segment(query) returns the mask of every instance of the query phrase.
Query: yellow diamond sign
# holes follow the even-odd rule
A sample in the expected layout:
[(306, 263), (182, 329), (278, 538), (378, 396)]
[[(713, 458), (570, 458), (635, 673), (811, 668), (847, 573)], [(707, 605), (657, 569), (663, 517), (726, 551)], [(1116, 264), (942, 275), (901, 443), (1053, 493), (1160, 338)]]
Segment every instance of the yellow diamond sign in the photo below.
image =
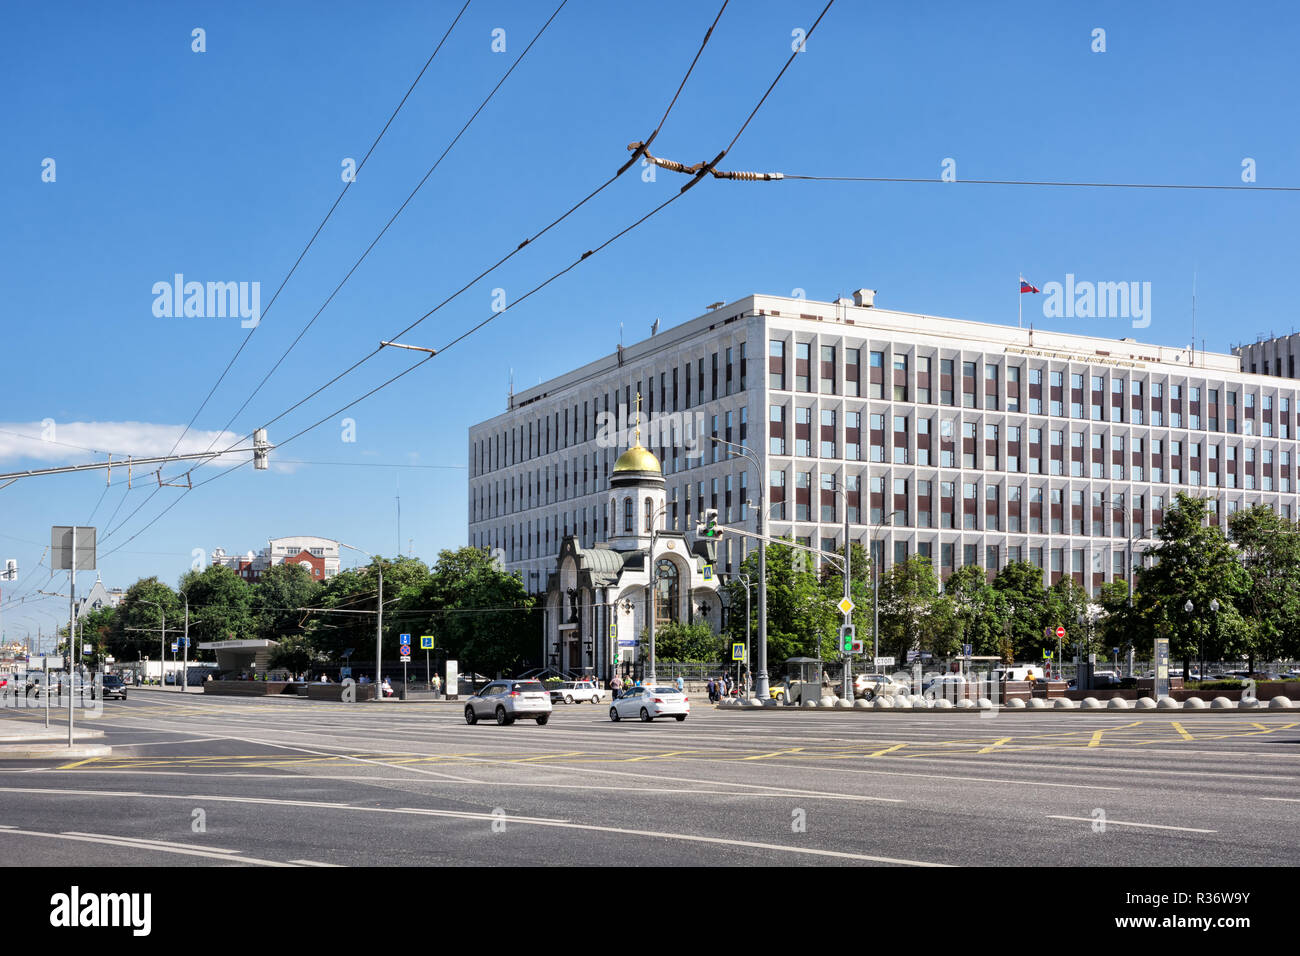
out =
[(855, 606), (853, 601), (846, 596), (837, 605), (843, 614), (847, 615), (851, 613)]

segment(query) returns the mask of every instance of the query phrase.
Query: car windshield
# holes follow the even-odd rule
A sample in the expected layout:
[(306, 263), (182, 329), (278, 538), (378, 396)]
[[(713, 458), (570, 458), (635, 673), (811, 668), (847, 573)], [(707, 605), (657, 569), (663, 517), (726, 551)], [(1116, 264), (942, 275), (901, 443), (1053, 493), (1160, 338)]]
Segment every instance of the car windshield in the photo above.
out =
[(545, 692), (544, 686), (539, 682), (521, 682), (513, 685), (513, 691), (522, 693), (537, 692)]
[(675, 686), (658, 686), (653, 689), (655, 694), (677, 694), (679, 692)]

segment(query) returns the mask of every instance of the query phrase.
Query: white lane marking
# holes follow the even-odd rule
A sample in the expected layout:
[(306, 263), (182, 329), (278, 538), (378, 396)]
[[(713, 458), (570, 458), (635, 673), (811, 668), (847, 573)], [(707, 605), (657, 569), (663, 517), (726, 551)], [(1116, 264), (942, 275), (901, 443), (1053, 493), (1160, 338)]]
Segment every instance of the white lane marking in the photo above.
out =
[(141, 747), (168, 745), (175, 745), (199, 742), (207, 742), (215, 740), (224, 740), (224, 737), (208, 736), (209, 737), (191, 738), (180, 740), (168, 740), (147, 742), (115, 744), (113, 746), (115, 751)]
[(69, 832), (65, 833), (55, 833), (22, 829), (15, 827), (5, 827), (5, 832), (9, 834), (24, 835), (147, 850), (180, 855), (202, 857), (230, 862), (276, 867), (291, 867), (290, 863), (222, 853), (214, 853), (199, 849), (183, 849), (178, 846), (167, 846), (131, 841), (104, 835), (83, 835)]
[[(1105, 821), (1105, 826), (1123, 826), (1195, 833), (1217, 833), (1217, 830), (1131, 822), (1113, 820), (1108, 817)], [(1045, 815), (1047, 818), (1090, 823), (1096, 823), (1095, 819), (1091, 817), (1081, 817), (1057, 815)]]
[[(948, 864), (802, 847), (781, 845), (689, 834), (642, 830), (577, 823), (560, 819), (511, 816), (469, 811), (453, 811), (418, 808), (395, 808), (373, 807), (268, 798), (209, 796), (201, 798), (213, 802), (244, 803), (268, 806), (309, 806), (368, 813), (403, 814), (476, 821), (499, 820), (535, 826), (620, 834), (733, 847), (743, 847), (787, 853), (892, 864), (945, 868)], [(119, 839), (77, 837), (63, 834), (67, 838), (178, 853), (188, 852), (166, 847), (131, 844)], [(143, 799), (188, 800), (201, 799), (193, 795), (165, 794), (140, 794)], [(216, 856), (221, 859), (263, 863), (267, 865), (288, 866), (293, 864), (253, 860), (241, 857)], [(104, 791), (72, 791), (62, 793), (94, 796), (105, 795)], [(46, 793), (51, 791), (22, 788), (5, 788), (12, 791)], [(34, 836), (62, 836), (55, 834), (47, 834), (31, 831)], [(206, 855), (197, 851), (187, 851), (194, 855)], [(27, 833), (20, 830), (8, 832)]]
[(1270, 797), (1259, 797), (1259, 799), (1267, 801), (1294, 802), (1300, 802), (1300, 798)]
[(301, 859), (299, 860), (293, 860), (288, 862), (304, 866), (325, 867), (337, 868), (343, 865), (338, 864)]
[[(115, 839), (123, 841), (148, 845), (178, 847), (186, 849), (201, 849), (212, 853), (231, 854), (237, 854), (242, 851), (234, 849), (227, 849), (208, 846), (196, 847), (194, 844), (152, 839), (127, 835), (110, 835)], [(62, 831), (65, 835), (103, 837), (107, 835), (78, 831)]]
[[(467, 756), (459, 758), (464, 762), (459, 766), (521, 767), (538, 770), (565, 770), (577, 773), (594, 773), (618, 776), (652, 779), (661, 782), (671, 781), (715, 786), (719, 783), (786, 796), (815, 796), (844, 798), (844, 795), (828, 794), (824, 792), (731, 781), (704, 780), (656, 774), (646, 774), (587, 767), (570, 767), (554, 764), (523, 763), (507, 759), (492, 759)], [(471, 779), (439, 773), (411, 765), (387, 763), (381, 760), (371, 760), (347, 754), (334, 754), (260, 740), (240, 737), (241, 741), (326, 756), (336, 756), (362, 763), (384, 767), (388, 769), (448, 778), (464, 783), (483, 783)], [(902, 799), (856, 795), (850, 799), (873, 802), (904, 803)], [(401, 756), (429, 756), (416, 753), (408, 753)], [(395, 756), (388, 752), (385, 756)]]

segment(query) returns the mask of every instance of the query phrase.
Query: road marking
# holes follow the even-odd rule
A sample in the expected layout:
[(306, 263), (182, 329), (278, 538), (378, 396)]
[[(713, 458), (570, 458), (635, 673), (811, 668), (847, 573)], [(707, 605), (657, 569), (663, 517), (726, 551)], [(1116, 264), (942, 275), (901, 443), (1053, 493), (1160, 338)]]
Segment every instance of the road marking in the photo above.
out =
[(874, 752), (865, 756), (869, 757), (879, 757), (897, 750), (908, 745), (905, 743), (900, 743)]
[(83, 835), (71, 833), (55, 833), (22, 829), (8, 825), (4, 831), (9, 834), (15, 834), (141, 849), (187, 856), (192, 856), (257, 865), (276, 867), (289, 867), (293, 864), (244, 856), (227, 855), (225, 852), (215, 853), (200, 849), (183, 849), (178, 846), (166, 846), (134, 841), (105, 835)]
[(806, 748), (801, 747), (797, 747), (788, 749), (776, 751), (771, 753), (752, 755), (741, 759), (746, 761), (753, 760), (764, 759), (772, 757), (801, 752)]
[(1188, 732), (1179, 721), (1171, 721), (1171, 724), (1175, 730), (1179, 733), (1183, 740), (1190, 741), (1194, 739), (1193, 735)]
[(58, 769), (63, 770), (67, 770), (83, 766), (93, 762), (99, 758), (95, 757), (91, 757), (82, 760), (60, 766)]
[(1087, 746), (1091, 748), (1099, 747), (1101, 743), (1103, 735), (1105, 731), (1104, 729), (1097, 729), (1093, 734)]
[[(1120, 821), (1106, 818), (1104, 822), (1106, 826), (1122, 826), (1197, 833), (1217, 833), (1217, 830), (1195, 828)], [(1080, 817), (1056, 815), (1045, 815), (1051, 819), (1055, 819), (1093, 823), (1098, 822), (1093, 817)]]
[(307, 860), (292, 860), (288, 862), (303, 866), (324, 867), (329, 867), (334, 868), (341, 867), (344, 865)]
[[(910, 777), (929, 779), (941, 779), (947, 781), (961, 781), (1030, 786), (1109, 791), (1121, 791), (1125, 788), (1109, 786), (994, 778), (955, 776), (945, 773), (930, 774), (896, 771), (857, 769), (840, 767), (809, 767), (805, 765), (805, 769), (813, 769), (819, 772), (832, 772)], [(1017, 766), (1028, 766), (1023, 763)]]
[[(976, 752), (979, 754), (985, 754), (993, 752), (994, 749), (1012, 740), (1012, 737), (1004, 737), (997, 740), (988, 746)], [(894, 750), (898, 748), (890, 748)]]
[(1267, 801), (1294, 802), (1300, 802), (1300, 798), (1270, 797), (1259, 797), (1259, 799)]
[[(196, 849), (194, 844), (160, 840), (131, 836), (115, 836), (111, 838), (129, 842), (138, 843), (143, 845), (179, 847), (186, 849)], [(239, 854), (240, 850), (213, 847), (205, 845), (200, 848), (211, 853), (232, 854)], [(74, 836), (103, 837), (107, 835), (78, 831), (61, 831), (66, 835)]]

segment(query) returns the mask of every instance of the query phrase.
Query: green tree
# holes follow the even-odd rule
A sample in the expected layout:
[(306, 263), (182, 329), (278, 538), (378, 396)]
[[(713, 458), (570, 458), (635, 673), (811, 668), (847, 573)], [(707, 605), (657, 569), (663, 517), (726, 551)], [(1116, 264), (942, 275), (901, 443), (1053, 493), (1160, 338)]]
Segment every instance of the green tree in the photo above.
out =
[(1147, 621), (1155, 632), (1170, 637), (1170, 655), (1183, 661), (1184, 674), (1214, 633), (1215, 615), (1210, 611), (1211, 602), (1217, 600), (1221, 609), (1238, 601), (1249, 586), (1249, 578), (1220, 527), (1208, 524), (1209, 512), (1206, 499), (1179, 493), (1156, 533), (1161, 543), (1150, 550), (1156, 565), (1138, 572), (1137, 600)]
[(275, 668), (284, 668), (295, 674), (306, 671), (320, 658), (319, 652), (315, 649), (307, 636), (302, 634), (289, 634), (273, 638), (278, 642), (268, 655), (270, 667)]
[(882, 577), (879, 588), (880, 645), (881, 656), (894, 656), (899, 666), (905, 664), (909, 649), (934, 653), (937, 647), (947, 647), (947, 639), (951, 632), (951, 603), (938, 595), (938, 581), (930, 561), (923, 556), (913, 555), (903, 562), (895, 564)]
[[(840, 613), (828, 599), (825, 587), (813, 571), (813, 556), (785, 545), (767, 544), (767, 628), (769, 669), (774, 674), (780, 672), (780, 664), (790, 657), (803, 656), (817, 657), (837, 653), (835, 645)], [(748, 554), (741, 570), (757, 582), (758, 551)], [(742, 608), (744, 585), (738, 588)], [(757, 614), (757, 598), (752, 603), (753, 614)], [(733, 592), (731, 607), (736, 609), (737, 605)]]
[(997, 573), (991, 586), (1000, 599), (1004, 631), (998, 652), (1008, 664), (1017, 659), (1040, 659), (1043, 648), (1055, 649), (1055, 638), (1049, 644), (1044, 637), (1044, 630), (1048, 625), (1048, 594), (1043, 582), (1043, 573), (1041, 569), (1027, 562), (1010, 562)]
[[(164, 646), (179, 635), (172, 630), (183, 626), (183, 606), (179, 597), (171, 588), (154, 577), (138, 580), (127, 589), (115, 610), (105, 644), (105, 651), (120, 660), (159, 659), (159, 653), (168, 654)], [(168, 633), (164, 636), (161, 631), (164, 614)]]
[(322, 591), (322, 584), (315, 580), (308, 568), (295, 564), (280, 564), (268, 568), (253, 586), (249, 604), (253, 629), (259, 637), (272, 640), (280, 640), (288, 635), (301, 634), (309, 612), (301, 609), (312, 607)]
[[(1085, 653), (1098, 650), (1101, 645), (1089, 612), (1089, 595), (1071, 576), (1065, 575), (1047, 591), (1046, 627), (1064, 627), (1067, 632), (1063, 648), (1076, 644), (1082, 645)], [(1053, 638), (1044, 642), (1045, 648), (1055, 653), (1057, 640)]]
[(1215, 621), (1210, 640), (1210, 659), (1221, 660), (1230, 654), (1247, 654), (1253, 671), (1255, 656), (1273, 660), (1300, 657), (1300, 537), (1296, 525), (1285, 521), (1267, 504), (1259, 504), (1230, 516), (1228, 524), (1232, 542), (1236, 545), (1245, 576), (1235, 611), (1246, 619), (1237, 627), (1231, 619)]
[(520, 574), (506, 572), (486, 550), (470, 547), (442, 551), (425, 584), (404, 594), (399, 611), (403, 629), (413, 634), (432, 634), (448, 658), (459, 659), (462, 672), (500, 673), (515, 670), (536, 659), (542, 642), (542, 620), (535, 608), (535, 599), (527, 593)]
[(401, 633), (432, 633), (418, 628), (407, 616), (412, 608), (420, 607), (418, 598), (430, 584), (430, 570), (420, 559), (402, 556), (392, 559), (375, 556), (368, 565), (343, 571), (327, 581), (316, 597), (314, 605), (322, 609), (310, 615), (303, 625), (313, 648), (329, 660), (340, 660), (349, 647), (354, 652), (350, 660), (373, 660), (376, 640), (376, 612), (378, 605), (378, 574), (382, 570), (384, 603), (382, 651), (385, 660), (396, 661)]
[[(194, 645), (199, 643), (248, 638), (252, 635), (253, 618), (250, 612), (252, 587), (231, 568), (223, 565), (210, 565), (202, 571), (191, 570), (181, 577), (180, 590), (187, 595), (190, 614), (189, 635), (192, 647), (189, 656), (191, 660), (196, 658)], [(184, 625), (184, 603), (177, 621), (178, 626)]]
[[(656, 626), (655, 644), (656, 661), (715, 663), (730, 660), (729, 649), (721, 636), (713, 632), (709, 625), (702, 623), (667, 622)], [(648, 630), (643, 629), (640, 639), (639, 657), (648, 660), (649, 649)]]
[(962, 643), (971, 643), (973, 654), (981, 656), (1002, 655), (1005, 651), (1007, 635), (1007, 604), (1003, 597), (988, 581), (984, 569), (977, 565), (966, 565), (956, 570), (947, 580), (944, 591), (952, 607), (949, 626), (946, 632), (935, 637), (935, 656), (952, 656), (960, 652)]

